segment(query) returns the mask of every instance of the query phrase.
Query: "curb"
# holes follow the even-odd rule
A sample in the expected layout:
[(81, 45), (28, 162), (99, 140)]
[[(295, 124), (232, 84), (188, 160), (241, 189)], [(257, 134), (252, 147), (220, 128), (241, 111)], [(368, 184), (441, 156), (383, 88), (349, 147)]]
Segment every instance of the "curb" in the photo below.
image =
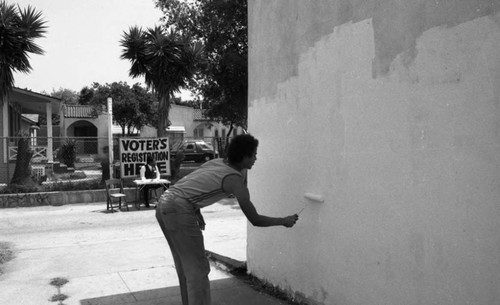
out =
[(229, 257), (224, 256), (208, 250), (205, 250), (206, 254), (209, 260), (210, 260), (215, 263), (216, 263), (217, 267), (221, 267), (220, 268), (225, 270), (230, 273), (235, 274), (247, 274), (247, 267), (246, 262), (236, 260)]
[(306, 297), (302, 295), (292, 293), (280, 287), (275, 286), (248, 273), (246, 262), (239, 261), (213, 252), (208, 250), (205, 250), (208, 259), (215, 263), (215, 267), (227, 272), (240, 279), (255, 290), (281, 300), (285, 302), (289, 305), (304, 305), (309, 304)]

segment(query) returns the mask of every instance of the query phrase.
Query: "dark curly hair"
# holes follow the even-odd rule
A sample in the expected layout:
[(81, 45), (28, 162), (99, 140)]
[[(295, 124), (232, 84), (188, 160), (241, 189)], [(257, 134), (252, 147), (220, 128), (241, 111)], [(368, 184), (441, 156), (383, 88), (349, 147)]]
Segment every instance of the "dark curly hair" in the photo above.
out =
[(233, 138), (230, 143), (227, 152), (227, 157), (230, 164), (236, 164), (242, 161), (244, 157), (251, 157), (258, 145), (258, 140), (250, 134), (241, 134), (243, 135), (238, 135)]

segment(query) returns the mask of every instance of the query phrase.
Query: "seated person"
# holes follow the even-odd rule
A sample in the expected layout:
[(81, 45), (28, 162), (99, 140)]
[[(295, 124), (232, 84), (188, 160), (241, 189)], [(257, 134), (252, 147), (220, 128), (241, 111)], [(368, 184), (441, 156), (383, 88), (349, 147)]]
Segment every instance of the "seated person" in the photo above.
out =
[[(140, 176), (142, 180), (151, 179), (160, 179), (160, 172), (157, 166), (156, 167), (156, 163), (151, 156), (147, 156), (147, 164), (141, 167), (140, 172)], [(149, 189), (154, 189), (158, 188), (162, 186), (161, 184), (148, 184), (143, 187), (143, 193), (145, 201), (145, 205), (146, 207), (150, 207), (149, 200)]]

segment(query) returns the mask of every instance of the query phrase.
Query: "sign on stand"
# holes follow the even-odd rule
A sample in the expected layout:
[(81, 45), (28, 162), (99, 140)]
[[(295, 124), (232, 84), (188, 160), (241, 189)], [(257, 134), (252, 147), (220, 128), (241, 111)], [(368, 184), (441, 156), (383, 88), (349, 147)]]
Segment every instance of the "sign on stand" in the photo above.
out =
[(154, 159), (161, 174), (170, 175), (170, 169), (169, 142), (168, 137), (164, 138), (119, 138), (120, 163), (121, 177), (136, 177), (140, 175), (140, 168), (147, 163), (146, 162), (147, 157), (150, 156)]

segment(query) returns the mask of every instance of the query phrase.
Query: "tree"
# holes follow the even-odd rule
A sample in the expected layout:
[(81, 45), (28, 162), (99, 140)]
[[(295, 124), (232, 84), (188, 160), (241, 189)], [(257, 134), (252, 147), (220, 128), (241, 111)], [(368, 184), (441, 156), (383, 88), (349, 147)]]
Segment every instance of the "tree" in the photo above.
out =
[[(7, 96), (14, 86), (15, 81), (13, 76), (15, 72), (29, 73), (32, 69), (29, 60), (29, 54), (42, 54), (45, 52), (34, 41), (38, 38), (43, 37), (46, 29), (45, 22), (42, 18), (42, 14), (30, 6), (22, 10), (19, 6), (7, 4), (4, 0), (0, 4), (0, 106), (3, 106)], [(14, 174), (11, 180), (11, 184), (31, 185), (35, 183), (31, 178), (30, 164), (31, 158), (33, 153), (29, 146), (29, 138), (23, 136), (18, 143), (18, 152)]]
[(124, 83), (118, 83), (114, 82), (109, 87), (111, 96), (113, 100), (113, 119), (122, 129), (122, 135), (125, 135), (126, 129), (129, 136), (134, 128), (138, 130), (150, 122), (156, 120), (154, 108), (155, 99), (153, 95), (143, 88), (138, 84), (135, 84), (132, 89)]
[(79, 96), (79, 95), (76, 91), (69, 89), (60, 87), (58, 90), (53, 89), (51, 93), (49, 95), (53, 97), (56, 97), (61, 99), (62, 103), (70, 105), (74, 105), (78, 104)]
[(144, 125), (157, 126), (158, 124), (158, 115), (157, 111), (158, 107), (158, 101), (156, 97), (149, 91), (138, 84), (135, 84), (132, 88), (133, 93), (138, 103), (138, 109), (141, 116), (136, 115), (133, 121), (134, 125), (137, 129), (141, 129)]
[(128, 134), (129, 136), (134, 128), (139, 130), (148, 123), (153, 123), (157, 121), (157, 115), (155, 109), (157, 103), (154, 95), (138, 84), (136, 84), (131, 88), (126, 82), (115, 82), (111, 84), (102, 85), (95, 82), (89, 87), (84, 87), (80, 93), (79, 103), (85, 105), (89, 105), (93, 107), (97, 113), (105, 110), (107, 106), (107, 98), (111, 96), (113, 105), (113, 121), (117, 123), (122, 129), (122, 135)]
[(128, 32), (124, 32), (120, 42), (123, 48), (121, 58), (131, 61), (131, 67), (129, 73), (131, 77), (139, 77), (144, 76), (146, 85), (154, 91), (159, 101), (159, 107), (158, 112), (159, 116), (157, 126), (158, 136), (164, 136), (169, 123), (169, 114), (171, 99), (181, 88), (186, 88), (192, 80), (192, 78), (203, 62), (203, 48), (201, 44), (195, 41), (192, 41), (190, 37), (180, 34), (173, 30), (166, 31), (162, 28), (158, 26), (144, 30), (136, 26), (132, 26)]
[(18, 145), (16, 159), (16, 164), (13, 176), (10, 182), (11, 185), (20, 185), (33, 186), (35, 183), (31, 177), (32, 175), (31, 170), (30, 161), (34, 153), (30, 146), (30, 139), (29, 135), (25, 134), (21, 134), (18, 140)]
[(176, 97), (172, 99), (172, 104), (174, 104), (189, 107), (198, 109), (201, 108), (202, 105), (202, 101), (198, 99), (188, 100), (183, 100), (179, 97)]
[(94, 81), (90, 87), (86, 86), (81, 89), (79, 93), (78, 102), (78, 104), (83, 105), (90, 105), (92, 102), (94, 95), (95, 91), (100, 85), (99, 83), (95, 82)]
[(247, 71), (248, 63), (247, 0), (194, 0), (190, 1), (176, 0), (157, 0), (156, 5), (162, 10), (165, 15), (163, 19), (167, 28), (174, 28), (203, 42), (206, 50), (208, 63), (198, 79), (195, 90), (203, 97), (205, 104), (208, 104), (205, 114), (210, 119), (230, 126), (229, 136), (233, 126), (240, 126), (246, 129), (247, 125), (248, 100), (248, 76)]
[(42, 14), (30, 6), (22, 10), (19, 6), (8, 4), (4, 1), (0, 1), (0, 107), (3, 103), (5, 98), (14, 86), (15, 81), (13, 76), (15, 72), (29, 73), (32, 68), (29, 61), (29, 54), (42, 54), (45, 52), (34, 42), (36, 38), (44, 37), (46, 30), (45, 22), (42, 18)]
[(60, 160), (69, 167), (73, 168), (75, 164), (76, 158), (76, 147), (77, 143), (75, 139), (67, 139), (61, 146), (59, 150), (58, 149), (58, 154), (57, 159)]
[[(53, 89), (52, 93), (48, 94), (47, 92), (43, 91), (42, 94), (48, 95), (54, 97), (61, 99), (61, 100), (63, 104), (68, 104), (72, 105), (78, 103), (78, 99), (79, 97), (77, 92), (70, 89), (62, 88), (62, 87), (57, 90)], [(59, 125), (60, 121), (60, 115), (58, 114), (53, 113), (52, 116), (52, 125), (55, 126)], [(46, 125), (46, 114), (41, 114), (39, 117), (39, 124), (42, 125)]]

